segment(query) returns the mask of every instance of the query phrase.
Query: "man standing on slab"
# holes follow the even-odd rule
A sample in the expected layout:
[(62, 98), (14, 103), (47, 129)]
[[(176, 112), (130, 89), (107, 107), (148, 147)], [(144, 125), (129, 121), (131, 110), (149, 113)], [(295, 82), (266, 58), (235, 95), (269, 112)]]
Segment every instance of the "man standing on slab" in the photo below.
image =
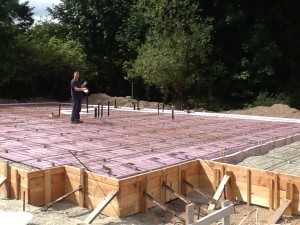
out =
[(83, 95), (83, 92), (87, 90), (84, 86), (83, 88), (79, 81), (79, 72), (77, 71), (75, 71), (73, 75), (74, 75), (74, 78), (72, 79), (70, 84), (71, 90), (72, 101), (73, 105), (71, 117), (71, 123), (74, 124), (82, 123), (83, 121), (80, 120), (81, 103)]

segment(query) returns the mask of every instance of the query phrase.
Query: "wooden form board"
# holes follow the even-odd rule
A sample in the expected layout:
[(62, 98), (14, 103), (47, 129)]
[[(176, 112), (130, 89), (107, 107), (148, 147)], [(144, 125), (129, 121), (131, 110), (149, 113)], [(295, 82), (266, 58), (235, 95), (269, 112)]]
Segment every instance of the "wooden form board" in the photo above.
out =
[[(65, 191), (69, 192), (73, 190), (79, 186), (83, 186), (84, 192), (84, 196), (80, 196), (83, 194), (80, 191), (66, 198), (69, 201), (76, 204), (81, 204), (85, 207), (91, 209), (95, 209), (106, 197), (112, 190), (119, 191), (119, 180), (100, 175), (87, 171), (82, 172), (82, 169), (66, 166), (65, 169)], [(120, 215), (118, 201), (118, 197), (112, 200), (104, 209), (102, 213), (109, 216), (119, 217)]]
[[(253, 204), (258, 205), (272, 209), (277, 209), (280, 205), (279, 203), (288, 196), (293, 202), (291, 210), (294, 214), (300, 215), (300, 177), (295, 176), (256, 169), (252, 169), (240, 166), (220, 163), (211, 161), (205, 162), (200, 160), (201, 167), (200, 172), (200, 180), (199, 187), (207, 191), (212, 194), (215, 192), (213, 187), (215, 174), (214, 170), (218, 170), (221, 171), (225, 169), (225, 172), (230, 172), (233, 180), (230, 182), (233, 186), (233, 197), (238, 200), (246, 202), (249, 204)], [(293, 185), (292, 191), (288, 191), (288, 183)]]
[[(284, 174), (276, 173), (216, 162), (199, 160), (188, 162), (154, 171), (126, 178), (120, 180), (92, 173), (79, 168), (67, 167), (61, 167), (44, 170), (29, 172), (25, 171), (9, 166), (7, 181), (9, 188), (9, 198), (15, 198), (22, 199), (25, 192), (25, 203), (37, 206), (43, 206), (51, 201), (52, 202), (67, 193), (83, 185), (84, 187), (84, 192), (77, 192), (73, 195), (68, 197), (67, 200), (76, 204), (80, 204), (87, 208), (92, 209), (96, 208), (105, 198), (113, 190), (119, 191), (117, 195), (105, 208), (102, 213), (109, 216), (124, 217), (140, 212), (146, 212), (149, 208), (155, 206), (152, 202), (143, 198), (143, 192), (147, 192), (161, 203), (165, 203), (177, 197), (170, 192), (167, 192), (162, 186), (163, 181), (178, 193), (184, 196), (188, 194), (193, 189), (183, 183), (184, 179), (203, 190), (213, 195), (225, 174), (230, 175), (230, 180), (226, 185), (224, 198), (242, 201), (276, 210), (284, 199), (289, 199), (293, 202), (289, 205), (287, 212), (290, 214), (300, 215), (300, 177)], [(0, 163), (0, 177), (3, 176), (3, 167)], [(3, 195), (3, 184), (0, 188), (0, 194)]]

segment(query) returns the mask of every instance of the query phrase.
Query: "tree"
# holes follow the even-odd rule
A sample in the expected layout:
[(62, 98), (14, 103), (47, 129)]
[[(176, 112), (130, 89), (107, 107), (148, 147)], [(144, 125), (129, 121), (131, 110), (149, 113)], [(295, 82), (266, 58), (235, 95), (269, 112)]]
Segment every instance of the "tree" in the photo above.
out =
[(60, 4), (49, 10), (49, 11), (53, 18), (58, 19), (60, 23), (68, 28), (69, 34), (73, 39), (77, 40), (84, 46), (84, 50), (88, 57), (89, 61), (97, 67), (98, 72), (94, 76), (93, 84), (100, 90), (109, 94), (121, 94), (123, 84), (126, 82), (123, 77), (122, 68), (121, 57), (118, 44), (115, 37), (123, 21), (128, 15), (128, 9), (134, 0), (117, 0), (113, 1), (107, 0), (103, 1), (91, 0), (84, 1), (76, 0), (62, 0)]
[[(69, 83), (72, 78), (73, 70), (81, 70), (84, 79), (87, 73), (93, 71), (87, 62), (86, 55), (82, 50), (82, 46), (77, 42), (71, 39), (61, 39), (54, 35), (56, 31), (63, 30), (63, 27), (47, 22), (35, 26), (17, 38), (14, 46), (10, 47), (10, 52), (15, 62), (8, 64), (10, 72), (3, 75), (0, 91), (1, 96), (13, 98), (23, 98), (37, 96), (47, 97), (60, 100), (66, 100), (70, 98)], [(51, 29), (55, 27), (55, 31)]]
[(165, 95), (171, 95), (174, 101), (182, 104), (183, 99), (187, 97), (191, 87), (196, 83), (206, 82), (207, 78), (205, 72), (208, 67), (208, 57), (211, 51), (210, 38), (210, 33), (212, 28), (209, 24), (209, 20), (204, 20), (198, 15), (197, 6), (190, 1), (178, 1), (174, 0), (170, 1), (158, 1), (154, 0), (149, 2), (148, 15), (151, 15), (150, 29), (146, 37), (146, 42), (139, 47), (137, 59), (133, 61), (132, 67), (128, 71), (130, 77), (142, 77), (146, 83), (159, 87)]

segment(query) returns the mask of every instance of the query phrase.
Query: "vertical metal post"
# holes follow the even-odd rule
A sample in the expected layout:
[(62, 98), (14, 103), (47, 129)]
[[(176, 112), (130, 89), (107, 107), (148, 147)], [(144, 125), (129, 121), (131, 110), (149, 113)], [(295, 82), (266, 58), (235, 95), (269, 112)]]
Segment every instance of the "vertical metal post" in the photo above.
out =
[(59, 110), (58, 114), (60, 117), (61, 109), (61, 103), (59, 103)]
[(133, 108), (135, 110), (136, 105), (134, 103)]
[(159, 101), (157, 107), (158, 111), (158, 115), (160, 112), (160, 108)]
[(101, 104), (101, 117), (103, 117), (103, 104)]
[(140, 110), (139, 104), (139, 100), (137, 100), (137, 110)]
[(98, 112), (97, 116), (99, 117), (100, 111), (100, 103), (98, 103)]
[(174, 119), (174, 109), (172, 109), (172, 119)]
[(95, 106), (95, 108), (94, 111), (95, 109), (94, 113), (94, 117), (97, 118), (97, 108)]
[(117, 108), (117, 101), (115, 99), (114, 104), (114, 108)]
[(88, 105), (89, 107), (88, 99), (88, 95), (86, 95), (86, 109), (87, 107), (86, 111), (88, 114)]
[(164, 101), (162, 104), (162, 112), (164, 112)]
[(108, 118), (110, 114), (110, 101), (108, 101)]

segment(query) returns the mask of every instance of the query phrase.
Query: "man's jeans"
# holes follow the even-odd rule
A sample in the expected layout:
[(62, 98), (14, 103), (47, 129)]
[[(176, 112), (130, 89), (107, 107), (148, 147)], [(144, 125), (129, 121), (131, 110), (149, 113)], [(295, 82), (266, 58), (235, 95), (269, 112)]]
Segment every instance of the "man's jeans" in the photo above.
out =
[(72, 109), (71, 122), (79, 121), (80, 119), (81, 104), (81, 100), (77, 99), (74, 99), (72, 96), (73, 107)]

